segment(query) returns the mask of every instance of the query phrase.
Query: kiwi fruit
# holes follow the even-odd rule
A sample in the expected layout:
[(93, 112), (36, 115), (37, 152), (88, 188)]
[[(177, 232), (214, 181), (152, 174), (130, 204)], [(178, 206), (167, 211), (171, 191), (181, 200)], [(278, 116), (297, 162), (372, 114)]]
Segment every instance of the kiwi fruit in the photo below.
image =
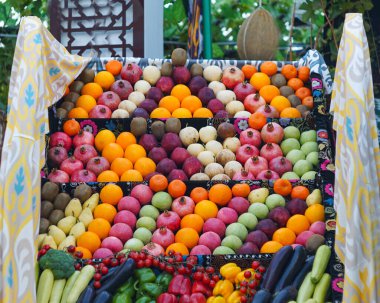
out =
[(295, 108), (300, 111), (302, 118), (305, 118), (309, 113), (310, 115), (310, 111), (308, 107), (304, 105), (299, 105)]
[(70, 92), (75, 92), (79, 94), (80, 94), (82, 89), (84, 85), (85, 84), (81, 81), (77, 80), (73, 82), (69, 87)]
[(48, 231), (49, 225), (50, 227), (50, 222), (49, 220), (45, 218), (41, 218), (40, 222), (39, 233), (40, 234), (47, 233)]
[(190, 71), (192, 77), (199, 76), (203, 76), (203, 67), (199, 64), (196, 63), (191, 66)]
[(314, 234), (307, 240), (306, 245), (306, 249), (310, 252), (315, 253), (317, 250), (321, 245), (325, 244), (325, 238), (322, 236), (318, 234)]
[(57, 225), (58, 222), (66, 216), (62, 210), (54, 209), (49, 216), (48, 220), (49, 220), (52, 225)]
[(285, 86), (280, 87), (280, 94), (285, 97), (289, 97), (287, 96), (294, 94), (294, 92), (293, 88), (290, 87), (285, 85)]
[(168, 62), (164, 62), (162, 65), (161, 70), (161, 75), (164, 76), (170, 77), (172, 74), (173, 68), (172, 63)]
[(88, 199), (90, 198), (92, 194), (92, 190), (91, 187), (86, 184), (80, 184), (79, 186), (75, 188), (74, 193), (74, 198), (77, 198), (83, 203)]
[(281, 87), (286, 86), (287, 82), (285, 77), (281, 74), (276, 74), (271, 77), (272, 86), (273, 85), (279, 88)]
[(161, 140), (161, 139), (165, 133), (165, 123), (161, 121), (154, 121), (151, 127), (152, 134), (156, 137), (157, 140)]
[(233, 124), (226, 122), (224, 122), (220, 124), (217, 129), (217, 134), (219, 138), (225, 139), (229, 137), (233, 137), (236, 135), (236, 131), (234, 126), (233, 125)]
[(56, 118), (63, 119), (67, 117), (68, 113), (68, 111), (66, 109), (62, 108), (58, 108), (56, 111)]
[(177, 118), (170, 118), (166, 120), (165, 125), (165, 132), (179, 133), (181, 129), (181, 123), (179, 119)]
[(59, 193), (55, 199), (54, 202), (54, 208), (60, 210), (64, 211), (69, 202), (70, 202), (71, 198), (69, 194), (65, 193)]
[(77, 80), (79, 80), (86, 84), (86, 83), (93, 82), (95, 75), (95, 71), (91, 69), (87, 68), (85, 68), (79, 76)]
[(294, 107), (298, 107), (296, 106), (301, 105), (301, 102), (300, 98), (293, 94), (292, 94), (287, 97), (290, 102), (293, 108)]
[(61, 104), (61, 106), (60, 107), (64, 109), (68, 112), (75, 107), (75, 104), (73, 102), (65, 101)]
[(43, 186), (41, 190), (41, 199), (43, 200), (54, 201), (59, 192), (59, 188), (57, 184), (52, 182), (46, 182)]
[(80, 96), (78, 93), (74, 92), (69, 92), (69, 94), (68, 94), (64, 97), (64, 101), (66, 101), (70, 102), (75, 103)]
[(136, 136), (140, 136), (146, 133), (147, 131), (147, 120), (141, 117), (134, 117), (131, 122), (130, 126), (132, 134), (133, 134)]
[(44, 218), (48, 218), (52, 211), (53, 211), (54, 207), (53, 203), (49, 201), (45, 200), (41, 202), (41, 217)]
[(187, 53), (185, 49), (179, 48), (175, 48), (177, 49), (174, 49), (171, 55), (172, 63), (175, 66), (184, 66), (186, 63), (187, 57)]

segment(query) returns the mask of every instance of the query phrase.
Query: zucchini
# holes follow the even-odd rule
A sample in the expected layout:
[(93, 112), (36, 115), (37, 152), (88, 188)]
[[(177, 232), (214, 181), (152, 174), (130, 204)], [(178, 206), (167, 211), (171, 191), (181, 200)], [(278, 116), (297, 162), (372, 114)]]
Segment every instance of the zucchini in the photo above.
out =
[(284, 288), (277, 294), (272, 302), (273, 303), (286, 303), (292, 300), (296, 299), (297, 295), (297, 289), (292, 286), (288, 286)]
[(317, 284), (320, 280), (325, 272), (326, 269), (330, 259), (331, 253), (331, 248), (326, 245), (321, 245), (317, 250), (314, 261), (311, 274), (311, 281), (315, 284)]
[(58, 279), (60, 280), (55, 280), (53, 286), (52, 291), (50, 297), (49, 303), (60, 303), (63, 291), (66, 283), (66, 279)]
[(272, 300), (272, 294), (268, 291), (264, 289), (260, 289), (255, 295), (251, 303), (270, 303)]
[(67, 303), (67, 299), (80, 273), (79, 271), (75, 271), (70, 277), (67, 281), (62, 295), (61, 302), (59, 303)]
[(82, 293), (77, 303), (89, 303), (93, 302), (95, 295), (95, 289), (92, 282), (90, 282), (90, 283)]
[(100, 291), (96, 296), (93, 302), (91, 303), (111, 303), (113, 298), (113, 295), (110, 293), (106, 291)]
[(313, 292), (314, 294), (315, 285), (311, 280), (311, 273), (308, 273), (305, 278), (298, 292), (297, 299), (297, 303), (305, 303), (308, 299), (312, 298)]
[(37, 261), (36, 260), (35, 267), (35, 285), (39, 285), (38, 284), (40, 273), (39, 262)]
[(76, 280), (74, 285), (70, 293), (67, 298), (67, 303), (76, 303), (81, 294), (85, 289), (86, 288), (93, 277), (95, 273), (95, 267), (91, 265), (87, 265), (82, 268), (78, 277)]
[(305, 262), (303, 267), (299, 273), (298, 273), (293, 282), (292, 285), (293, 286), (298, 290), (300, 287), (307, 274), (311, 271), (315, 257), (313, 256), (306, 258), (306, 262)]
[(264, 276), (261, 288), (270, 291), (268, 292), (273, 292), (277, 282), (282, 275), (283, 271), (285, 267), (288, 263), (293, 254), (293, 248), (290, 246), (284, 246), (274, 255), (272, 260)]
[(39, 279), (39, 283), (37, 289), (37, 303), (48, 303), (52, 290), (54, 281), (54, 277), (53, 272), (49, 269), (45, 269), (42, 273)]
[(325, 273), (320, 280), (316, 286), (314, 291), (313, 298), (317, 303), (324, 303), (328, 291), (330, 287), (331, 280), (331, 276), (327, 273)]
[(280, 291), (293, 282), (297, 274), (297, 273), (301, 271), (304, 265), (306, 258), (306, 252), (304, 247), (302, 246), (297, 246), (294, 250), (293, 256), (292, 257), (289, 263), (286, 267), (282, 275), (276, 285), (275, 292), (275, 293)]

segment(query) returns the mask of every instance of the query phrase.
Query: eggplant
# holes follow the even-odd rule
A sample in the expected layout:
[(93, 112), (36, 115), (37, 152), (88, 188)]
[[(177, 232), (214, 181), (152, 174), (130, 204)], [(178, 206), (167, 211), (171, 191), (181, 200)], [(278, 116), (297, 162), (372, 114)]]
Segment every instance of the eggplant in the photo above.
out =
[(292, 300), (295, 300), (297, 296), (297, 289), (292, 286), (288, 286), (284, 288), (274, 297), (272, 303), (286, 303)]
[(78, 303), (92, 303), (94, 299), (95, 295), (95, 289), (93, 285), (93, 282), (90, 282), (90, 283), (82, 293), (77, 302)]
[(306, 251), (304, 247), (302, 246), (297, 246), (294, 250), (294, 251), (293, 255), (290, 261), (277, 284), (276, 283), (275, 293), (279, 292), (287, 286), (290, 285), (298, 273), (299, 272), (300, 272), (304, 265), (306, 258)]
[(251, 303), (270, 303), (272, 300), (272, 294), (268, 291), (264, 289), (260, 289), (255, 295)]
[(111, 303), (113, 299), (113, 295), (110, 293), (106, 291), (102, 291), (98, 293), (95, 298), (92, 302), (93, 303)]
[(120, 269), (121, 265), (118, 266), (109, 268), (108, 273), (106, 275), (102, 276), (101, 281), (100, 279), (101, 284), (105, 283), (106, 281), (116, 273), (116, 271)]
[(284, 246), (274, 255), (272, 260), (263, 278), (261, 289), (265, 289), (272, 293), (273, 292), (277, 282), (280, 278), (286, 265), (288, 264), (293, 254), (293, 250), (292, 246)]
[(299, 273), (298, 273), (293, 282), (292, 285), (294, 287), (298, 290), (300, 287), (303, 281), (306, 276), (312, 269), (313, 264), (315, 256), (311, 256), (309, 257), (308, 257), (303, 267)]

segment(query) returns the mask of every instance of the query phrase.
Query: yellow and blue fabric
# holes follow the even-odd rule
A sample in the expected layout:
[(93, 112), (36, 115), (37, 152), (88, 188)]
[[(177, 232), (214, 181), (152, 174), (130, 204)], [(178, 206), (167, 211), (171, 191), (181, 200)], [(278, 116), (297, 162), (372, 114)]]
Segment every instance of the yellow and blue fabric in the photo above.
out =
[(28, 17), (21, 20), (13, 62), (8, 101), (7, 118), (8, 122), (5, 134), (0, 171), (0, 267), (1, 271), (0, 286), (0, 302), (8, 303), (13, 302), (36, 302), (34, 269), (36, 260), (36, 239), (39, 227), (40, 201), (40, 172), (44, 163), (45, 135), (48, 131), (48, 107), (59, 100), (63, 96), (65, 89), (83, 70), (90, 59), (72, 55), (51, 35), (38, 18)]
[(361, 14), (347, 14), (344, 25), (337, 62), (331, 106), (331, 110), (334, 114), (333, 126), (336, 131), (336, 164), (334, 195), (334, 206), (337, 213), (335, 250), (345, 266), (343, 302), (351, 303), (362, 302), (371, 303), (380, 302), (380, 191), (380, 153), (377, 135), (373, 89), (369, 51), (366, 35)]

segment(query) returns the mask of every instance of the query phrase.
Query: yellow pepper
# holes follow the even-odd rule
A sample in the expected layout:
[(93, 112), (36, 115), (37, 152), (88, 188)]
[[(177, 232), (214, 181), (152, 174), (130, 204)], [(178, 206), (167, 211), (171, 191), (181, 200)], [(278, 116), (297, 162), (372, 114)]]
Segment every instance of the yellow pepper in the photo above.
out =
[(241, 268), (239, 267), (234, 263), (228, 263), (226, 264), (220, 268), (220, 273), (224, 279), (234, 282), (234, 280), (237, 274), (238, 274), (241, 272)]
[(219, 295), (224, 297), (225, 299), (229, 297), (234, 290), (234, 287), (231, 281), (227, 280), (221, 280), (217, 282), (213, 290), (213, 294), (214, 296), (218, 296)]
[(250, 279), (246, 279), (244, 276), (244, 273), (247, 271), (251, 272), (251, 275), (254, 276), (255, 272), (252, 268), (248, 268), (242, 271), (238, 274), (236, 276), (234, 282), (235, 280), (235, 284), (241, 283), (243, 280), (247, 280), (247, 281)]
[(226, 299), (225, 301), (224, 297), (220, 296), (211, 296), (213, 297), (209, 297), (207, 300), (207, 303), (226, 303)]
[(240, 303), (240, 299), (242, 295), (241, 294), (239, 290), (237, 290), (233, 292), (228, 298), (226, 302), (227, 303)]

